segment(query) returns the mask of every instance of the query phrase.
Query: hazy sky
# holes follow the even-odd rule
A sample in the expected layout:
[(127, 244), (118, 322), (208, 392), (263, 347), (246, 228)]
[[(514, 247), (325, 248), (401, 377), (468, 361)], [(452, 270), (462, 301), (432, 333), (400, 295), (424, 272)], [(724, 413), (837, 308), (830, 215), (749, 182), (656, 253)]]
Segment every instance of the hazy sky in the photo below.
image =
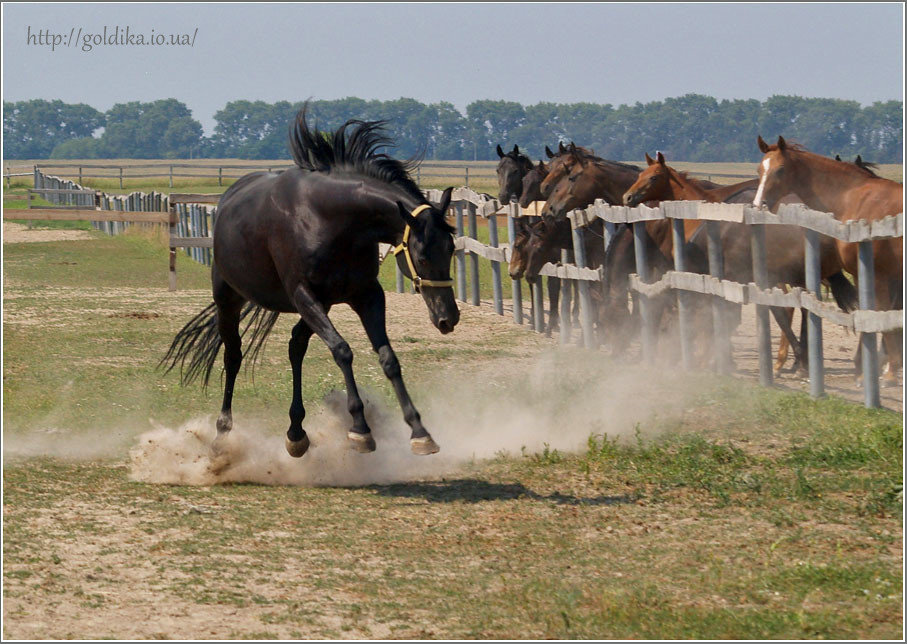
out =
[[(406, 96), (425, 102), (449, 101), (462, 110), (474, 99), (508, 99), (531, 105), (537, 101), (619, 103), (645, 102), (692, 92), (723, 98), (766, 98), (773, 94), (852, 99), (867, 104), (877, 100), (903, 99), (903, 7), (900, 3), (816, 4), (269, 4), (34, 4), (3, 5), (3, 100), (12, 101), (39, 98), (83, 102), (105, 111), (118, 102), (174, 97), (185, 102), (210, 134), (214, 113), (231, 100), (291, 101), (351, 97), (386, 100)], [(196, 34), (194, 46), (97, 45), (83, 52), (84, 37), (101, 33), (106, 25), (110, 35), (116, 26), (144, 35)], [(42, 32), (62, 35), (64, 42), (54, 48), (37, 43)]]

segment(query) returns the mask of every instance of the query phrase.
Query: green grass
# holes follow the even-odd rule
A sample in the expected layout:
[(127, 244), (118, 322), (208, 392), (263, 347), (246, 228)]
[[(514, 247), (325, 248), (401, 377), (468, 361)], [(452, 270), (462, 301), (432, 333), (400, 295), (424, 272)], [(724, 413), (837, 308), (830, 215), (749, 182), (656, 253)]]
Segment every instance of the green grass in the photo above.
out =
[[(829, 398), (821, 400), (693, 373), (677, 383), (690, 391), (677, 406), (658, 398), (655, 415), (640, 418), (635, 435), (606, 435), (609, 418), (591, 419), (586, 447), (573, 453), (551, 447), (561, 427), (551, 426), (551, 446), (465, 463), (444, 478), (351, 488), (313, 488), (237, 484), (208, 487), (154, 485), (130, 480), (126, 453), (151, 418), (169, 427), (218, 409), (220, 389), (216, 380), (207, 396), (198, 386), (183, 388), (153, 368), (177, 329), (209, 300), (207, 269), (179, 255), (179, 292), (166, 291), (167, 253), (163, 241), (136, 232), (113, 238), (99, 234), (91, 241), (4, 245), (4, 438), (7, 445), (60, 436), (61, 445), (108, 443), (106, 458), (8, 457), (3, 471), (5, 637), (266, 638), (393, 638), (898, 639), (902, 629), (902, 415)], [(477, 339), (455, 333), (442, 339), (405, 318), (390, 332), (416, 401), (440, 391), (454, 398), (472, 377), (500, 403), (529, 384), (524, 371), (546, 345), (506, 320)], [(290, 377), (284, 347), (292, 320), (281, 320), (254, 376), (240, 374), (234, 403), (239, 418), (257, 418), (277, 435), (285, 429)], [(636, 374), (636, 368), (568, 347), (551, 358), (550, 396), (565, 396), (559, 415), (578, 399), (565, 397), (588, 378)], [(391, 403), (394, 397), (354, 319), (340, 315), (338, 326), (353, 346), (358, 381)], [(313, 340), (303, 368), (305, 401), (315, 401), (343, 382), (326, 348)], [(637, 393), (615, 392), (615, 411)], [(468, 417), (470, 398), (456, 398)]]

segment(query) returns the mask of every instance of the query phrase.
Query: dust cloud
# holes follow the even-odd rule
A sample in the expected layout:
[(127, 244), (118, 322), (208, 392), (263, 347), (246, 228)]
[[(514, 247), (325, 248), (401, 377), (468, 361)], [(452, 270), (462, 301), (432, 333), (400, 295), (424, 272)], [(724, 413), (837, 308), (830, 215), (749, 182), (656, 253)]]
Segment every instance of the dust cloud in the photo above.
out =
[(130, 453), (132, 479), (146, 482), (205, 486), (231, 482), (307, 486), (353, 486), (399, 482), (445, 476), (469, 462), (503, 454), (535, 453), (547, 447), (570, 453), (584, 449), (590, 434), (625, 436), (633, 433), (638, 423), (650, 420), (662, 410), (679, 409), (694, 390), (688, 379), (665, 372), (616, 365), (597, 353), (552, 350), (532, 360), (515, 361), (509, 373), (480, 367), (472, 371), (441, 374), (430, 382), (410, 383), (424, 422), (442, 450), (433, 456), (417, 456), (410, 453), (409, 431), (398, 408), (372, 392), (362, 391), (366, 415), (378, 447), (372, 454), (359, 454), (348, 447), (346, 433), (351, 424), (344, 392), (331, 391), (320, 408), (310, 412), (303, 424), (313, 445), (301, 459), (290, 458), (284, 447), (284, 428), (243, 418), (242, 412), (235, 414), (235, 428), (216, 449), (211, 449), (215, 434), (213, 417), (194, 419), (177, 428), (158, 427), (141, 435)]

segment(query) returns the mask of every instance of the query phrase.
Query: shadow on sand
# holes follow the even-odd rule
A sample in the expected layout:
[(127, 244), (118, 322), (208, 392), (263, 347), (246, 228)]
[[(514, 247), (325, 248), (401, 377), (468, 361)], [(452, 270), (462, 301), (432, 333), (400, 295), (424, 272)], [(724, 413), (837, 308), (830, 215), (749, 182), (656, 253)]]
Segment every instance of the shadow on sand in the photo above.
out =
[(393, 484), (389, 485), (373, 485), (368, 487), (381, 496), (404, 498), (420, 498), (433, 503), (444, 503), (459, 502), (474, 503), (491, 500), (498, 501), (525, 499), (549, 502), (561, 505), (588, 505), (599, 506), (634, 503), (636, 499), (628, 495), (581, 497), (555, 492), (545, 495), (534, 492), (519, 483), (503, 484), (474, 479), (454, 479), (449, 480)]

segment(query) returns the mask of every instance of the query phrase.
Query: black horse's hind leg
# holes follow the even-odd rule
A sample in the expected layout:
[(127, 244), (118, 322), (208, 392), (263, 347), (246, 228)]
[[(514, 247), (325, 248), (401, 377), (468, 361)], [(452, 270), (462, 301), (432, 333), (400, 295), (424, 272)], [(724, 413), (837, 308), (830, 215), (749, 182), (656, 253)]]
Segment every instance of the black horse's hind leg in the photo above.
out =
[(244, 302), (243, 298), (222, 280), (218, 276), (215, 268), (213, 280), (214, 284), (213, 295), (217, 308), (217, 318), (218, 330), (224, 345), (225, 382), (221, 412), (216, 424), (219, 436), (225, 434), (233, 428), (232, 412), (232, 401), (235, 382), (242, 360), (241, 338), (239, 332), (240, 313)]
[(381, 366), (386, 376), (392, 383), (406, 422), (411, 428), (411, 449), (415, 454), (426, 455), (438, 452), (439, 448), (422, 423), (420, 414), (414, 406), (403, 381), (399, 361), (390, 345), (386, 330), (385, 305), (385, 295), (379, 283), (375, 282), (361, 298), (350, 304), (361, 320), (374, 350), (378, 355)]
[(364, 406), (357, 387), (352, 369), (353, 355), (350, 346), (340, 335), (328, 317), (325, 308), (313, 296), (305, 286), (298, 285), (293, 293), (293, 302), (307, 326), (328, 346), (336, 363), (342, 371), (347, 389), (348, 401), (348, 410), (353, 419), (353, 426), (348, 433), (348, 438), (355, 450), (362, 452), (370, 452), (375, 450), (375, 443), (364, 415)]
[(302, 422), (305, 417), (305, 410), (301, 393), (301, 367), (308, 345), (309, 340), (313, 332), (309, 326), (301, 319), (293, 328), (288, 350), (292, 373), (292, 400), (289, 412), (290, 420), (290, 426), (287, 433), (286, 446), (288, 453), (294, 457), (301, 457), (308, 450), (310, 442), (305, 431), (302, 427)]
[(795, 359), (795, 364), (806, 365), (808, 359), (805, 353), (805, 345), (798, 340), (791, 327), (792, 318), (787, 318), (787, 313), (785, 308), (777, 306), (769, 306), (770, 310), (777, 323), (781, 330), (787, 338), (790, 346), (794, 351)]

